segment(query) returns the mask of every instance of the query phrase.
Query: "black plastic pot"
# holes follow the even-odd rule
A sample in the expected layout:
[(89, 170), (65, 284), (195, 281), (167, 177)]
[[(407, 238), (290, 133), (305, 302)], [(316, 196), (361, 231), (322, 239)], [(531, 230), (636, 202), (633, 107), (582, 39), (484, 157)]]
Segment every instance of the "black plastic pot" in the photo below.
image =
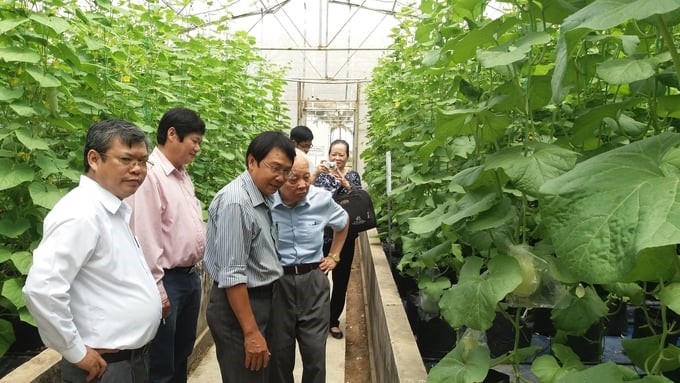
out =
[[(491, 357), (495, 358), (502, 355), (507, 352), (513, 350), (514, 346), (516, 332), (512, 322), (501, 313), (497, 313), (490, 329), (486, 331), (487, 344), (490, 350)], [(518, 347), (521, 348), (529, 346), (531, 342), (532, 331), (522, 319)], [(511, 309), (508, 314), (514, 315)]]
[(415, 334), (418, 347), (422, 358), (433, 359), (441, 359), (455, 347), (456, 339), (456, 333), (447, 322), (442, 319), (437, 317), (428, 321), (418, 320)]
[(598, 321), (589, 328), (583, 336), (567, 336), (567, 340), (566, 345), (570, 347), (579, 357), (583, 363), (598, 363), (602, 360), (603, 347), (602, 343), (604, 332), (604, 326), (602, 322)]

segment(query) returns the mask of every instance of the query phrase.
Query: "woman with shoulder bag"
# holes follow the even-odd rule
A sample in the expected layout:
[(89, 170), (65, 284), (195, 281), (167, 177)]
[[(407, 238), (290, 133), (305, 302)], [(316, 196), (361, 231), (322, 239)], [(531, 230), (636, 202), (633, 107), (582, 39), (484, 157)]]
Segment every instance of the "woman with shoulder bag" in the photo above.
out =
[[(359, 173), (353, 170), (347, 171), (345, 166), (349, 156), (349, 144), (345, 141), (340, 139), (331, 142), (329, 153), (329, 161), (322, 161), (315, 171), (314, 185), (330, 191), (338, 195), (349, 193), (354, 189), (361, 189), (361, 179)], [(330, 335), (337, 339), (343, 338), (343, 333), (339, 326), (339, 318), (344, 308), (347, 289), (355, 247), (355, 243), (358, 233), (349, 233), (344, 243), (340, 256), (339, 262), (332, 272), (332, 289), (330, 307)], [(324, 254), (328, 254), (331, 237), (325, 236), (324, 241)]]

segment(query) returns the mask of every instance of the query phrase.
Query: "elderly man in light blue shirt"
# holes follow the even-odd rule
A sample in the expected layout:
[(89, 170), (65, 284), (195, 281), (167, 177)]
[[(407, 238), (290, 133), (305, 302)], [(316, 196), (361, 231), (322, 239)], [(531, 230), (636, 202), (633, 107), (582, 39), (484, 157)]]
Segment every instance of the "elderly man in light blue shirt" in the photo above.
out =
[[(270, 383), (293, 383), (293, 372), (295, 360), (295, 342), (299, 343), (303, 366), (302, 383), (325, 383), (325, 348), (329, 324), (330, 285), (326, 274), (336, 266), (348, 231), (347, 214), (344, 209), (334, 202), (330, 192), (311, 186), (311, 177), (307, 158), (302, 151), (298, 150), (288, 179), (275, 195), (272, 207), (272, 217), (278, 228), (278, 250), (284, 274), (275, 288), (272, 310), (271, 337)], [(335, 231), (329, 254), (323, 255), (323, 229), (328, 225)]]

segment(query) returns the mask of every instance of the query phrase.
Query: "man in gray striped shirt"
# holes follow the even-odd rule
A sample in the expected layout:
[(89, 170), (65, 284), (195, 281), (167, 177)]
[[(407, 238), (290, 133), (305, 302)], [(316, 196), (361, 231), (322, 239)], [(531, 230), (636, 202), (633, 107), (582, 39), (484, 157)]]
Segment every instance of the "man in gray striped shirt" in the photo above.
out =
[(247, 170), (219, 191), (210, 204), (204, 263), (214, 282), (207, 310), (207, 321), (214, 340), (223, 383), (267, 382), (267, 370), (270, 354), (264, 335), (269, 321), (273, 285), (283, 273), (276, 250), (277, 231), (270, 214), (272, 196), (287, 179), (295, 157), (294, 145), (284, 134), (277, 132), (263, 132), (250, 143), (246, 153)]

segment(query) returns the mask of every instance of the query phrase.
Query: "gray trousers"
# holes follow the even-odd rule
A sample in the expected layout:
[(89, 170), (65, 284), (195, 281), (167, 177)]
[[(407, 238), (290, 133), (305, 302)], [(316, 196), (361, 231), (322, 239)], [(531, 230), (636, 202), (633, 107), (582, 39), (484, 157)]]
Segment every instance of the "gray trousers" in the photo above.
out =
[[(244, 336), (239, 323), (227, 299), (225, 289), (219, 288), (214, 282), (207, 307), (207, 322), (215, 343), (216, 353), (223, 383), (266, 383), (268, 378), (268, 368), (264, 368), (258, 371), (250, 371), (245, 366)], [(273, 285), (250, 289), (249, 287), (248, 292), (251, 308), (262, 335), (267, 335), (267, 327), (270, 320)]]
[(275, 289), (272, 311), (272, 321), (269, 328), (271, 341), (270, 383), (294, 383), (293, 374), (295, 362), (295, 351), (296, 339), (299, 346), (303, 366), (302, 383), (324, 383), (326, 379), (326, 342), (329, 328), (330, 312), (329, 306), (330, 286), (327, 276), (318, 268), (307, 273), (298, 275), (284, 275), (279, 281)]
[[(147, 383), (148, 379), (149, 362), (148, 351), (143, 354), (130, 360), (112, 363), (108, 363), (106, 370), (101, 378), (93, 380), (89, 383)], [(73, 364), (63, 359), (60, 364), (61, 369), (62, 383), (86, 383), (87, 372)]]

